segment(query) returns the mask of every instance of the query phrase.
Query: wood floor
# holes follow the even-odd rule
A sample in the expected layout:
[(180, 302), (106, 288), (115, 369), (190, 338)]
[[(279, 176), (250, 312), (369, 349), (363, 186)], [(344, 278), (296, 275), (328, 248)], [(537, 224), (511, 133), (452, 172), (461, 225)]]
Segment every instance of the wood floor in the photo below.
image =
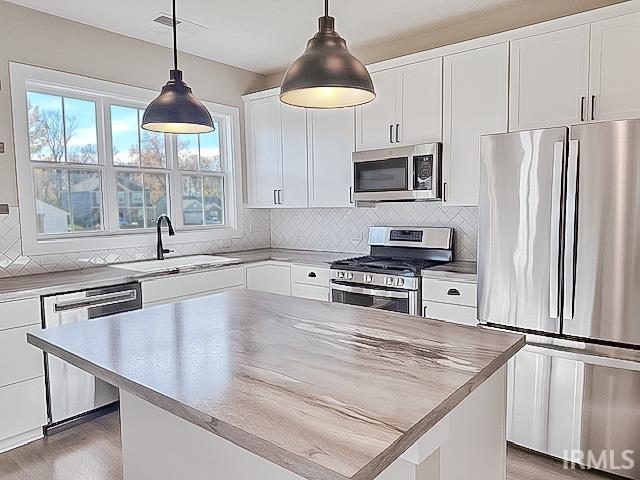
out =
[[(0, 479), (5, 480), (122, 480), (121, 451), (118, 413), (113, 413), (100, 418), (0, 455)], [(601, 480), (613, 477), (591, 472), (565, 470), (560, 462), (511, 447), (508, 451), (508, 469), (507, 480)]]

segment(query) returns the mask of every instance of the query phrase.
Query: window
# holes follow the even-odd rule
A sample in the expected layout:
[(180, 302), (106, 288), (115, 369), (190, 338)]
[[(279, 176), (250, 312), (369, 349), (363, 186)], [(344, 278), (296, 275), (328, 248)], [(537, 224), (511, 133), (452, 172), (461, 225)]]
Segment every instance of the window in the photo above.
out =
[(23, 250), (26, 254), (35, 254), (90, 250), (114, 247), (152, 245), (155, 240), (155, 227), (158, 215), (169, 214), (182, 241), (211, 240), (240, 237), (242, 233), (240, 217), (239, 109), (205, 102), (214, 118), (215, 132), (195, 135), (168, 135), (146, 131), (140, 127), (145, 106), (156, 96), (156, 92), (54, 71), (11, 63), (14, 128), (16, 139), (16, 169), (18, 174)]

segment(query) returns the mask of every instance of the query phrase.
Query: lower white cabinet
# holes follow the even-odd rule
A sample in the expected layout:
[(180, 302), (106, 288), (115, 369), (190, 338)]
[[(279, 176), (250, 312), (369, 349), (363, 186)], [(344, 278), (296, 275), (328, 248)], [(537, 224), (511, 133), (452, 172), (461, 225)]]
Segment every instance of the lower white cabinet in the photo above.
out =
[(217, 291), (238, 287), (244, 287), (246, 283), (244, 266), (233, 267), (216, 269), (204, 272), (178, 275), (143, 281), (142, 286), (143, 302), (144, 306), (173, 302), (203, 295)]
[(291, 266), (268, 262), (252, 266), (246, 267), (246, 287), (249, 289), (284, 295), (291, 295)]
[(44, 376), (5, 386), (0, 388), (0, 452), (13, 448), (42, 436), (41, 427), (47, 423)]
[(42, 351), (27, 343), (26, 336), (28, 332), (40, 330), (41, 326), (39, 297), (0, 303), (0, 452), (5, 451), (41, 437), (42, 433), (41, 427), (47, 423), (46, 397), (44, 379), (44, 363)]
[(292, 265), (292, 287), (291, 295), (296, 297), (324, 301), (329, 301), (330, 289), (329, 290), (330, 272), (329, 268), (316, 267), (300, 265)]
[(423, 316), (428, 318), (447, 321), (469, 325), (477, 326), (477, 285), (474, 283), (435, 279), (422, 278), (422, 300)]

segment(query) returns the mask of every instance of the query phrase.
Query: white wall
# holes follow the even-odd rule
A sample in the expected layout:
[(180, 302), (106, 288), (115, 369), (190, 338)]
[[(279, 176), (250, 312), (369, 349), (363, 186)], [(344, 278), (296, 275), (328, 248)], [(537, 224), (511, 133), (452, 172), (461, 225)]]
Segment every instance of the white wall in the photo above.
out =
[[(168, 78), (168, 72), (171, 66), (171, 51), (166, 48), (25, 8), (0, 0), (0, 83), (0, 142), (5, 142), (5, 154), (0, 154), (0, 202), (16, 206), (17, 200), (9, 78), (9, 62), (14, 61), (141, 87), (159, 90)], [(199, 98), (211, 101), (241, 107), (241, 94), (265, 88), (265, 76), (183, 53), (179, 61), (187, 82)]]

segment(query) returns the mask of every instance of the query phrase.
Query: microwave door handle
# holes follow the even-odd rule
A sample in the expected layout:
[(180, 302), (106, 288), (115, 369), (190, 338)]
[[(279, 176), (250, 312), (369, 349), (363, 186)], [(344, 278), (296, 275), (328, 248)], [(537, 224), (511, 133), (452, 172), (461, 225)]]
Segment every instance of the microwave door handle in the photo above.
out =
[(564, 142), (556, 142), (554, 145), (554, 152), (552, 170), (551, 213), (550, 244), (550, 252), (549, 259), (550, 263), (549, 284), (549, 315), (551, 319), (559, 319), (559, 302), (560, 298), (559, 291), (560, 265), (560, 247), (561, 225), (561, 215), (562, 173), (564, 161)]
[(579, 157), (579, 143), (576, 139), (569, 142), (569, 150), (567, 168), (567, 194), (565, 231), (564, 262), (564, 291), (563, 320), (572, 320), (574, 315), (574, 297), (576, 245), (577, 213), (578, 199), (579, 193), (577, 183), (578, 179)]

